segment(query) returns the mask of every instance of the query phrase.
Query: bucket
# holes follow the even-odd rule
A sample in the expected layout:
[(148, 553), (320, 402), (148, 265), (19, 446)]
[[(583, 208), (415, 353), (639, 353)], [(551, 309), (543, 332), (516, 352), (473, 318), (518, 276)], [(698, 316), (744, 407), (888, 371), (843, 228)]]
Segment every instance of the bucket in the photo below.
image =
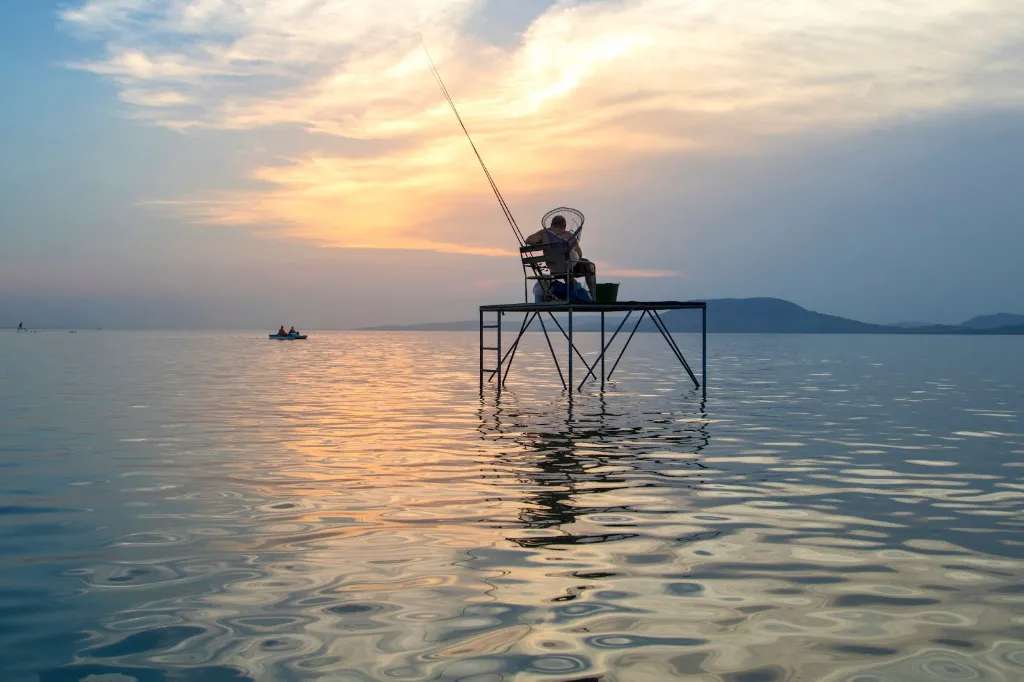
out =
[(597, 286), (597, 298), (596, 303), (601, 304), (609, 304), (616, 303), (619, 287), (619, 283), (599, 283)]

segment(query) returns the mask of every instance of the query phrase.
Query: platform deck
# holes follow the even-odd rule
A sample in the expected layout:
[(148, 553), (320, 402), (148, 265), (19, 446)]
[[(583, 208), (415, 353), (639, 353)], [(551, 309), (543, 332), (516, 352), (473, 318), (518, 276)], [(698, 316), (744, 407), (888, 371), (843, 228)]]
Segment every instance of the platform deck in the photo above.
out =
[(490, 312), (502, 311), (507, 312), (567, 312), (571, 310), (575, 312), (618, 312), (652, 310), (693, 309), (706, 309), (706, 301), (622, 301), (609, 304), (577, 303), (531, 303), (527, 302), (502, 304), (487, 304), (479, 306), (481, 311)]

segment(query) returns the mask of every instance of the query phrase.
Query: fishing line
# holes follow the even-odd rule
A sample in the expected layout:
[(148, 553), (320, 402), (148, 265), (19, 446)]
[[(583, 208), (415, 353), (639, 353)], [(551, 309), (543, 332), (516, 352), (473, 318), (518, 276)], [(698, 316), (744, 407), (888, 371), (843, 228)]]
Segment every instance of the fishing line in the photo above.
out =
[(445, 84), (421, 36), (421, 45), (442, 93), (449, 104), (475, 155), (484, 173), (504, 215), (514, 232), (521, 246), (525, 244), (525, 239), (508, 205), (500, 191), (476, 146), (462, 118), (457, 109), (456, 105)]

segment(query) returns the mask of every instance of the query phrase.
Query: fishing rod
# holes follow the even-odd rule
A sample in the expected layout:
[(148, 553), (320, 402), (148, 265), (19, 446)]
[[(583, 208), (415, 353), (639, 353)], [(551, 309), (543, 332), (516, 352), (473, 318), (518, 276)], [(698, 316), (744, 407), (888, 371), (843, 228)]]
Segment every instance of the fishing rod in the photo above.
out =
[(454, 101), (447, 88), (425, 44), (421, 38), (421, 45), (442, 93), (451, 108), (473, 151), (483, 171), (507, 221), (512, 228), (521, 246), (525, 244), (525, 237), (518, 226), (510, 209), (486, 165), (458, 111)]

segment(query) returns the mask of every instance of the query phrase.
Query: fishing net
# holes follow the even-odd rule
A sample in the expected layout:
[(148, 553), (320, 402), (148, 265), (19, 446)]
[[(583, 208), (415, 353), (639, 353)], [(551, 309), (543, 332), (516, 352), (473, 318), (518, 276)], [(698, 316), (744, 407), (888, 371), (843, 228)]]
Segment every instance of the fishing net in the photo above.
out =
[(577, 209), (566, 207), (560, 207), (551, 210), (544, 214), (541, 219), (541, 224), (544, 229), (550, 229), (552, 220), (557, 216), (561, 215), (566, 221), (566, 229), (579, 238), (584, 222), (585, 218), (583, 213)]

